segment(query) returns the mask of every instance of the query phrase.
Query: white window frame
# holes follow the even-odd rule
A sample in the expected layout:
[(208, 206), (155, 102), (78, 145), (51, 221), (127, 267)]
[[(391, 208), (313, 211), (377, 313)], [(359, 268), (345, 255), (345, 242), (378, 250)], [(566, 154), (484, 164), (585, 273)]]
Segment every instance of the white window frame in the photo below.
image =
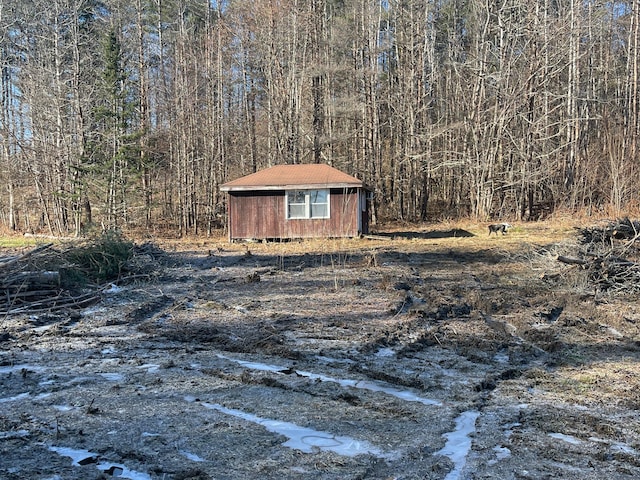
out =
[[(330, 218), (330, 189), (313, 189), (311, 190), (291, 190), (285, 191), (286, 220), (322, 219), (326, 219)], [(312, 216), (312, 205), (311, 198), (313, 192), (318, 192), (322, 191), (326, 192), (326, 216)], [(290, 208), (289, 195), (297, 192), (304, 193), (305, 202), (304, 205), (304, 215), (292, 217), (290, 213)], [(316, 203), (316, 205), (325, 205), (325, 203)], [(295, 205), (302, 205), (302, 203), (298, 203)]]

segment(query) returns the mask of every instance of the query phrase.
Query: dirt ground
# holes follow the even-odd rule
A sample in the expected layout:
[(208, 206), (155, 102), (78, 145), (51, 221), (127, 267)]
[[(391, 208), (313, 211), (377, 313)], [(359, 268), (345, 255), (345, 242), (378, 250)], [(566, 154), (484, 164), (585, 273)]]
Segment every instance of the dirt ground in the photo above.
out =
[(298, 479), (640, 479), (640, 311), (636, 298), (612, 297), (592, 290), (577, 266), (558, 263), (554, 255), (571, 249), (571, 230), (557, 231), (543, 224), (525, 224), (502, 236), (487, 236), (484, 225), (450, 228), (433, 225), (420, 230), (382, 234), (372, 239), (236, 244), (215, 238), (189, 245), (164, 243), (141, 259), (153, 265), (153, 276), (105, 289), (102, 301), (83, 310), (8, 316), (0, 319), (0, 479)]

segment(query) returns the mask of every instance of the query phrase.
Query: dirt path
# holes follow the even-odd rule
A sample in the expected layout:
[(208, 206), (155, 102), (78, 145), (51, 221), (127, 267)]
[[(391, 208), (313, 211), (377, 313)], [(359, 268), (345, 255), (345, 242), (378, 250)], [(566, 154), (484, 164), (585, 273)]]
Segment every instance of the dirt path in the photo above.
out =
[(359, 479), (544, 479), (640, 478), (639, 314), (636, 305), (623, 300), (600, 302), (538, 270), (529, 258), (513, 256), (495, 238), (483, 245), (466, 238), (424, 238), (383, 242), (343, 241), (329, 247), (271, 245), (229, 246), (219, 250), (167, 254), (154, 281), (111, 289), (100, 304), (79, 312), (0, 319), (0, 479), (260, 479), (268, 478)]

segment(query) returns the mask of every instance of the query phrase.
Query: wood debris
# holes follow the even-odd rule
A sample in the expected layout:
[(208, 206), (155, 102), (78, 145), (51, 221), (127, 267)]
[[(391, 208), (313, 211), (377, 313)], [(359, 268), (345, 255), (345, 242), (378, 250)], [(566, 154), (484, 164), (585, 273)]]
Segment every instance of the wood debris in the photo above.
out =
[(581, 250), (576, 256), (558, 255), (557, 260), (562, 263), (572, 265), (585, 271), (590, 284), (598, 291), (612, 293), (636, 294), (640, 292), (640, 222), (625, 218), (617, 221), (610, 222), (603, 226), (583, 228), (579, 230), (579, 238)]
[(156, 251), (148, 245), (137, 247), (114, 233), (107, 233), (97, 238), (55, 245), (51, 243), (38, 246), (22, 254), (0, 257), (0, 315), (6, 315), (22, 313), (39, 313), (64, 309), (83, 308), (100, 300), (102, 293), (114, 283), (127, 279), (148, 276), (155, 267), (152, 261)]
[(59, 250), (55, 249), (51, 243), (39, 246), (20, 255), (11, 256), (0, 258), (0, 290), (2, 297), (0, 304), (0, 314), (4, 315), (28, 312), (33, 313), (50, 311), (66, 308), (82, 307), (98, 300), (100, 295), (93, 291), (74, 291), (64, 287), (65, 268), (70, 267)]

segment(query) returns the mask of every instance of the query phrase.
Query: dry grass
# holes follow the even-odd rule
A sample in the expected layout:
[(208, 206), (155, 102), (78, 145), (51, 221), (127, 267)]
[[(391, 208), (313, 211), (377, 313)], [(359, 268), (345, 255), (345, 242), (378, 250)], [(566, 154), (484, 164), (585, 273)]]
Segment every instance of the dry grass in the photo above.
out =
[(35, 246), (42, 243), (47, 243), (40, 239), (33, 237), (18, 236), (14, 235), (4, 236), (0, 237), (0, 248), (5, 249), (13, 250), (26, 248)]
[[(209, 237), (159, 238), (154, 240), (160, 246), (170, 251), (184, 252), (191, 251), (223, 250), (241, 253), (248, 251), (258, 254), (275, 254), (292, 255), (308, 253), (324, 253), (331, 255), (358, 253), (391, 247), (401, 249), (430, 249), (434, 250), (456, 248), (472, 251), (488, 248), (495, 248), (509, 251), (521, 249), (523, 243), (532, 243), (538, 245), (546, 245), (561, 241), (572, 235), (578, 225), (565, 218), (553, 221), (513, 223), (514, 227), (504, 236), (488, 236), (487, 226), (489, 222), (474, 222), (466, 220), (408, 225), (386, 225), (375, 230), (375, 239), (361, 238), (309, 239), (280, 242), (271, 242), (229, 243), (223, 232), (218, 232), (215, 236)], [(466, 232), (467, 236), (453, 235), (460, 232)]]

